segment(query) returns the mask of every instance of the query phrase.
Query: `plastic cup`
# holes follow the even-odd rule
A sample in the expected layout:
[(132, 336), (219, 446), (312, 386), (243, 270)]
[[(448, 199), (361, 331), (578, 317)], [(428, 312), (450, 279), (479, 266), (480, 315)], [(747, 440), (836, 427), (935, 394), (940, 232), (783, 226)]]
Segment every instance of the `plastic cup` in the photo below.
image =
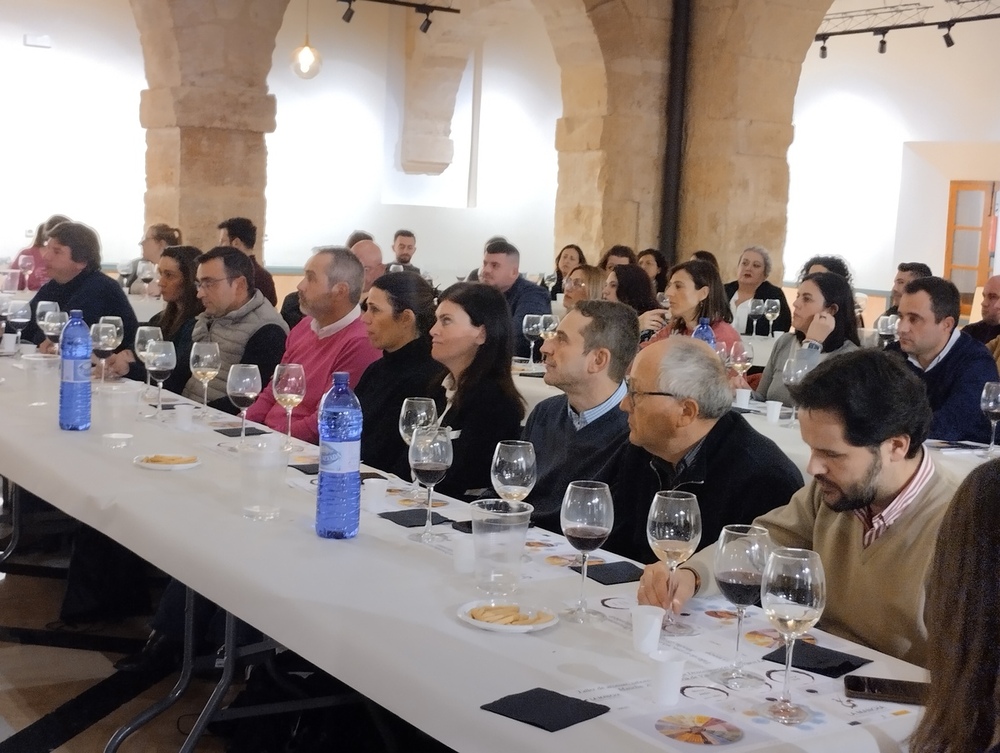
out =
[(101, 436), (102, 445), (105, 449), (114, 450), (125, 449), (132, 443), (133, 435), (129, 433), (123, 433), (115, 432), (113, 433), (106, 433)]
[(0, 352), (7, 354), (11, 354), (15, 353), (17, 336), (13, 333), (4, 333), (0, 339)]
[(28, 386), (29, 406), (41, 406), (58, 403), (59, 368), (61, 362), (58, 356), (51, 354), (30, 353), (23, 355), (23, 365)]
[(381, 501), (386, 497), (388, 488), (388, 479), (380, 478), (368, 478), (363, 481), (362, 488), (363, 493), (372, 501)]
[(259, 437), (250, 438), (238, 448), (241, 482), (242, 511), (245, 518), (257, 521), (266, 521), (278, 518), (281, 512), (280, 501), (284, 489), (289, 453), (283, 446), (284, 435), (271, 434)]
[(780, 420), (780, 415), (783, 405), (781, 401), (770, 400), (766, 402), (766, 418), (769, 423), (778, 424)]
[(139, 405), (139, 399), (143, 389), (143, 385), (127, 380), (119, 383), (107, 383), (97, 393), (96, 407), (97, 413), (95, 417), (103, 432), (111, 434), (131, 434), (138, 415)]
[(533, 507), (529, 503), (496, 499), (475, 500), (471, 505), (476, 586), (491, 600), (507, 597), (516, 591), (520, 578), (521, 565), (529, 522)]
[(659, 641), (663, 620), (666, 614), (665, 609), (651, 605), (637, 605), (632, 607), (631, 611), (633, 646), (636, 651), (642, 654), (649, 654), (658, 649)]
[(737, 407), (745, 409), (749, 408), (750, 401), (752, 393), (750, 389), (741, 388), (736, 390), (735, 400)]
[(684, 665), (684, 655), (679, 652), (670, 650), (657, 650), (649, 654), (653, 664), (652, 679), (652, 693), (654, 703), (659, 707), (664, 707), (677, 705), (679, 698)]
[(191, 431), (193, 428), (193, 419), (195, 407), (193, 404), (179, 403), (174, 406), (175, 424), (177, 429), (183, 431)]

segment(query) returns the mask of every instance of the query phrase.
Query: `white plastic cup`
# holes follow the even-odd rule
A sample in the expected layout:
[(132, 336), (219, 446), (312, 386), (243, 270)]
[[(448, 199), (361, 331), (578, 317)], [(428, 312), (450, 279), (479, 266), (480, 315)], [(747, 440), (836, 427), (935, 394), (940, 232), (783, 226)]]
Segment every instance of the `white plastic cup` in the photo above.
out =
[(658, 649), (659, 641), (663, 620), (666, 614), (665, 609), (651, 605), (637, 605), (632, 607), (631, 611), (633, 646), (636, 651), (642, 654), (649, 654)]
[(766, 418), (769, 424), (778, 424), (780, 420), (780, 415), (783, 405), (781, 401), (771, 400), (766, 401)]
[(17, 336), (13, 333), (4, 333), (0, 339), (0, 352), (7, 354), (11, 354), (15, 353)]
[(283, 445), (285, 438), (282, 434), (271, 434), (258, 437), (250, 438), (238, 448), (240, 468), (242, 510), (244, 517), (257, 521), (268, 521), (279, 517), (281, 510), (280, 502), (285, 485), (289, 452)]
[(118, 383), (107, 383), (96, 393), (97, 419), (104, 432), (110, 434), (132, 434), (139, 410), (139, 399), (144, 387), (141, 383), (126, 380)]
[(475, 570), (475, 548), (473, 536), (462, 533), (457, 533), (452, 536), (453, 550), (453, 565), (456, 572), (462, 574), (472, 574)]
[(749, 408), (750, 401), (752, 393), (750, 389), (741, 388), (735, 390), (735, 400), (737, 407), (745, 409)]
[(482, 499), (471, 503), (476, 585), (490, 600), (509, 596), (516, 591), (520, 580), (521, 563), (525, 545), (527, 531), (533, 506), (524, 502), (495, 499)]
[(373, 501), (379, 501), (384, 500), (387, 494), (388, 486), (388, 479), (380, 478), (368, 478), (363, 481), (363, 491), (367, 497)]
[(58, 356), (51, 354), (28, 353), (23, 355), (22, 361), (28, 388), (29, 406), (40, 406), (58, 403), (60, 366), (60, 360)]
[(682, 653), (671, 650), (656, 650), (649, 654), (653, 664), (652, 679), (652, 691), (653, 701), (659, 708), (673, 706), (678, 703), (685, 659)]
[(133, 439), (133, 435), (129, 433), (114, 432), (102, 434), (101, 438), (103, 447), (110, 450), (116, 450), (128, 448)]
[(174, 412), (176, 419), (176, 429), (183, 431), (191, 431), (193, 428), (193, 419), (195, 407), (193, 404), (179, 403), (174, 406)]

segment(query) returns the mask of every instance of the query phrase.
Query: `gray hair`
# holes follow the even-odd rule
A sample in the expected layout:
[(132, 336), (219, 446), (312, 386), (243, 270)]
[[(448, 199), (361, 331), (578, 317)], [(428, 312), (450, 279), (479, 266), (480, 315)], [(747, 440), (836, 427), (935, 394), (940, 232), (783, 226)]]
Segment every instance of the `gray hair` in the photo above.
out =
[(342, 246), (320, 246), (312, 249), (314, 254), (322, 254), (330, 257), (330, 262), (327, 268), (327, 276), (330, 287), (342, 282), (348, 286), (349, 298), (352, 304), (357, 304), (360, 300), (364, 279), (364, 267), (356, 255), (347, 248)]
[(718, 356), (695, 339), (676, 336), (671, 346), (660, 361), (658, 373), (658, 390), (672, 394), (679, 399), (692, 399), (698, 404), (700, 416), (713, 420), (724, 415), (731, 409), (733, 397), (726, 373)]
[(755, 252), (762, 256), (764, 264), (765, 278), (769, 277), (772, 270), (772, 263), (769, 251), (765, 247), (758, 245), (754, 245), (744, 249), (741, 253), (741, 256), (747, 252)]

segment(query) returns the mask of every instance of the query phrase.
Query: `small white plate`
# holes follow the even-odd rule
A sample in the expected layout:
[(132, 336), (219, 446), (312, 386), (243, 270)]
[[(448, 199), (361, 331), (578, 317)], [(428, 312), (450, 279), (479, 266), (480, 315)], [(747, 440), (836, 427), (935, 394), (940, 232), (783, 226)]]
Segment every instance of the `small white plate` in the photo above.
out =
[(521, 612), (532, 616), (540, 612), (551, 615), (552, 619), (542, 623), (523, 625), (503, 625), (481, 621), (471, 617), (470, 612), (473, 608), (490, 605), (490, 600), (479, 600), (466, 603), (460, 607), (457, 614), (460, 620), (479, 629), (496, 632), (513, 633), (525, 633), (539, 631), (553, 626), (559, 622), (559, 618), (557, 614), (547, 609), (526, 607), (521, 604), (520, 608)]
[(190, 463), (154, 463), (146, 462), (147, 455), (140, 455), (133, 458), (133, 463), (138, 467), (150, 470), (163, 471), (179, 471), (194, 468), (200, 465), (200, 459)]

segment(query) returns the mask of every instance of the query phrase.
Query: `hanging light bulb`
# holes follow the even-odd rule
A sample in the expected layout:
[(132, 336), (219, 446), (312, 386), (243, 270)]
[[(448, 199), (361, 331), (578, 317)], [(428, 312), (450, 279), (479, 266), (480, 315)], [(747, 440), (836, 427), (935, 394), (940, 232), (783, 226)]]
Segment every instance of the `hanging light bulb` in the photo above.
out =
[(312, 47), (309, 40), (309, 0), (307, 0), (306, 15), (306, 31), (304, 44), (295, 50), (292, 55), (292, 68), (294, 73), (301, 78), (309, 80), (318, 74), (322, 66), (322, 59), (318, 50)]

